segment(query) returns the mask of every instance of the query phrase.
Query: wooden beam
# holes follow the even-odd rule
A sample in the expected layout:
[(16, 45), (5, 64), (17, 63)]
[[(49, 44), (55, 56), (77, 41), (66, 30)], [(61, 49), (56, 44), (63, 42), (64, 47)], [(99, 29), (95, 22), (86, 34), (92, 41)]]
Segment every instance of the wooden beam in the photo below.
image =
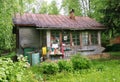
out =
[(91, 38), (91, 33), (89, 31), (89, 45), (92, 45)]
[(47, 43), (47, 47), (50, 48), (50, 42), (51, 44), (50, 39), (51, 36), (50, 35), (50, 30), (47, 30), (46, 33), (47, 38), (46, 36)]
[(101, 32), (99, 30), (98, 35), (98, 45), (102, 46), (101, 45)]
[(60, 32), (60, 46), (62, 46), (62, 32)]
[(82, 48), (82, 33), (80, 31), (80, 48)]
[(70, 45), (72, 48), (72, 41), (73, 43), (72, 37), (72, 33), (70, 31)]

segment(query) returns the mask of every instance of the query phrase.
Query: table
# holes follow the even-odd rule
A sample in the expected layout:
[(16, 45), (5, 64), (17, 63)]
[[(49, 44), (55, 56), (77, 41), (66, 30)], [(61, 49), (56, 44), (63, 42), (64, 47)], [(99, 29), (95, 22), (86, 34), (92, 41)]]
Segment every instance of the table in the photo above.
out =
[(63, 54), (49, 54), (49, 56), (51, 60), (55, 60), (62, 59)]

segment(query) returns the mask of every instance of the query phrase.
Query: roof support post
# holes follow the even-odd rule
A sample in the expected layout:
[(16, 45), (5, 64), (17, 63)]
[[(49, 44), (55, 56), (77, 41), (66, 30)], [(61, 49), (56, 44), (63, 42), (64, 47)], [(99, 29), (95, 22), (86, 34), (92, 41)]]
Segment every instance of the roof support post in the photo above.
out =
[(101, 33), (102, 32), (98, 31), (98, 45), (101, 46)]
[(47, 47), (50, 48), (50, 42), (51, 44), (50, 39), (51, 36), (50, 35), (50, 30), (47, 30), (46, 32), (47, 38), (46, 36), (47, 43)]
[(70, 46), (72, 47), (73, 46), (72, 43), (73, 42), (72, 39), (72, 33), (70, 31)]
[(92, 45), (91, 38), (91, 34), (90, 31), (88, 35), (89, 41), (89, 45)]
[(80, 48), (82, 48), (82, 32), (80, 32)]
[(62, 46), (62, 32), (60, 30), (60, 46)]

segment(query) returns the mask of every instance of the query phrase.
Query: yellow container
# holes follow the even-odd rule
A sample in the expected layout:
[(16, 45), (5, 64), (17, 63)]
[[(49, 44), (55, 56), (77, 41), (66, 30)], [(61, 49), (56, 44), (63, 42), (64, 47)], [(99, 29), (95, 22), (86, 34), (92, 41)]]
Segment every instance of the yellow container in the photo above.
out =
[(46, 47), (42, 47), (42, 55), (46, 55), (47, 53), (47, 48)]

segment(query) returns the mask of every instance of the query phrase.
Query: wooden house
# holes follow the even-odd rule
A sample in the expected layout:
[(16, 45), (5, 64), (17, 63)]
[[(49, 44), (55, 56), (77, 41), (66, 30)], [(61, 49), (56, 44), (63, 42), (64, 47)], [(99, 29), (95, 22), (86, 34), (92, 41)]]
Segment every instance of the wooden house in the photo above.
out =
[[(13, 19), (13, 21), (14, 25), (13, 30), (16, 35), (16, 39), (17, 51), (19, 54), (23, 54), (25, 48), (35, 48), (41, 50), (43, 49), (41, 48), (46, 46), (49, 52), (52, 48), (57, 48), (58, 50), (66, 55), (74, 54), (79, 52), (83, 54), (94, 54), (101, 53), (104, 48), (102, 47), (101, 46), (101, 32), (106, 29), (105, 26), (92, 19), (88, 17), (84, 17), (74, 16), (74, 18), (70, 17), (71, 16), (57, 15), (38, 14), (26, 13), (25, 13), (21, 15), (20, 14), (16, 14), (16, 15)], [(63, 49), (63, 53), (62, 51)]]

